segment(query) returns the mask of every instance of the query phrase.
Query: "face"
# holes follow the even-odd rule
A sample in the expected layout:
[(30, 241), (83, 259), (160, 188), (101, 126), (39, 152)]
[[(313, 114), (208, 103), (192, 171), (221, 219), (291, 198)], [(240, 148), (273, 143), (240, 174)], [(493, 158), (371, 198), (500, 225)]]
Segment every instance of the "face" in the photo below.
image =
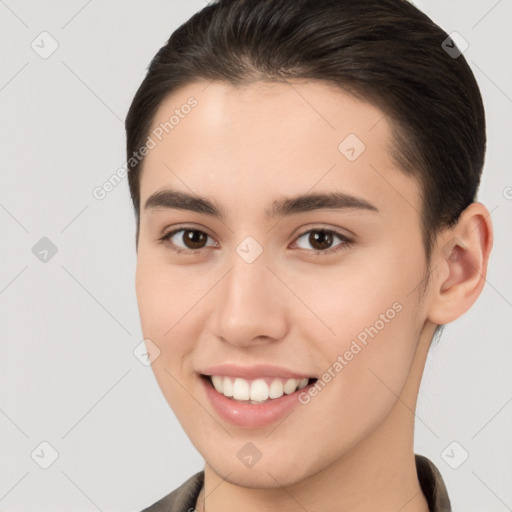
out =
[[(397, 169), (389, 154), (391, 128), (382, 111), (322, 82), (295, 81), (291, 84), (262, 83), (240, 86), (199, 82), (177, 91), (160, 105), (152, 124), (154, 145), (145, 158), (140, 185), (141, 212), (136, 275), (136, 290), (143, 334), (158, 354), (151, 366), (164, 395), (190, 439), (210, 467), (231, 480), (249, 486), (287, 485), (321, 471), (370, 438), (392, 411), (408, 379), (426, 317), (418, 286), (425, 277), (426, 265), (421, 236), (419, 185)], [(228, 376), (240, 400), (224, 397), (204, 376), (215, 375), (229, 395)], [(239, 401), (251, 397), (261, 400), (269, 393), (282, 396), (260, 404)], [(331, 197), (316, 201), (312, 196), (330, 193)], [(314, 380), (299, 380), (297, 392), (292, 377)]]

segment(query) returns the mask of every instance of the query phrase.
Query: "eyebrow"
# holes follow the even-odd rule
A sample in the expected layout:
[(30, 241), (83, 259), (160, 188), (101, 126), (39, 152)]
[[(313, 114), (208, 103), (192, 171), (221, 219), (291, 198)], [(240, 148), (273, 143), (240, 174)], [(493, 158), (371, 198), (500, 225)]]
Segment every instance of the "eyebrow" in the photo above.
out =
[[(269, 209), (264, 210), (266, 217), (270, 219), (277, 217), (323, 209), (350, 210), (365, 210), (380, 213), (377, 207), (362, 198), (340, 192), (305, 194), (293, 197), (285, 197), (274, 201)], [(169, 209), (175, 209), (186, 210), (208, 215), (223, 220), (227, 218), (226, 212), (212, 201), (206, 198), (171, 189), (165, 189), (152, 194), (145, 203), (144, 210)]]

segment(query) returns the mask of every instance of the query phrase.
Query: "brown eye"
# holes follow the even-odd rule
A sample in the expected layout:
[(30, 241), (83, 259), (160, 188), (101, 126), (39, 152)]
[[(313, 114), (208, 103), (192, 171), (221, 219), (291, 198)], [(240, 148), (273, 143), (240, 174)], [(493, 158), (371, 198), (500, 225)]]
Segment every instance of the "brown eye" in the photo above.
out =
[(311, 231), (309, 235), (308, 241), (309, 241), (315, 250), (324, 250), (330, 248), (333, 241), (332, 233), (325, 231)]
[[(316, 254), (330, 254), (347, 248), (354, 243), (353, 241), (347, 237), (337, 232), (325, 229), (313, 229), (303, 233), (298, 238), (298, 240), (307, 237), (307, 242), (313, 249), (308, 249), (312, 251)], [(342, 241), (332, 248), (333, 242), (335, 238), (337, 238)], [(309, 247), (303, 247), (299, 244), (296, 244), (301, 248), (307, 249)]]
[(209, 245), (206, 245), (209, 235), (202, 231), (196, 229), (186, 228), (182, 228), (173, 231), (163, 236), (160, 240), (163, 242), (167, 242), (171, 245), (171, 249), (177, 252), (185, 252), (183, 253), (199, 251)]
[(191, 249), (199, 249), (203, 247), (205, 243), (207, 238), (206, 234), (200, 231), (196, 230), (183, 230), (183, 234), (182, 239), (186, 246)]

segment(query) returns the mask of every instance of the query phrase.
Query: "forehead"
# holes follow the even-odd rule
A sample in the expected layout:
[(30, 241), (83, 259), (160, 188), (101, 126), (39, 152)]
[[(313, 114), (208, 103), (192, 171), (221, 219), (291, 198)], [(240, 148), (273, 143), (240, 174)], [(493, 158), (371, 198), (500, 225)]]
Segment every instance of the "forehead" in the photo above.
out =
[[(301, 194), (313, 188), (325, 190), (340, 190), (360, 196), (365, 195), (373, 203), (384, 207), (389, 200), (407, 202), (409, 208), (419, 205), (419, 191), (416, 182), (398, 170), (390, 155), (391, 127), (389, 120), (380, 109), (356, 98), (345, 90), (323, 82), (302, 80), (290, 82), (258, 82), (236, 86), (223, 82), (196, 82), (179, 89), (162, 101), (153, 119), (149, 135), (156, 143), (144, 159), (140, 190), (142, 208), (146, 198), (157, 190), (167, 187), (214, 196), (224, 195), (225, 201), (233, 205), (238, 199), (240, 208), (256, 207), (250, 199), (270, 195), (275, 196)], [(260, 205), (262, 211), (267, 205)]]

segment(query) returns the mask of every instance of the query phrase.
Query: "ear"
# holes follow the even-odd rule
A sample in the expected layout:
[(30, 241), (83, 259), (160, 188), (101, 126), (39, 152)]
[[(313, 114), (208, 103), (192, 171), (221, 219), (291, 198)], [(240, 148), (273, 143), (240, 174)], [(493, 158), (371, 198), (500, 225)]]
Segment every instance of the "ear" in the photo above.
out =
[(474, 202), (463, 211), (456, 225), (443, 233), (436, 247), (432, 260), (432, 267), (435, 271), (430, 296), (430, 304), (427, 312), (429, 320), (436, 324), (446, 324), (458, 318), (472, 306), (480, 294), (486, 282), (487, 267), (493, 242), (493, 231), (490, 213), (482, 203)]

